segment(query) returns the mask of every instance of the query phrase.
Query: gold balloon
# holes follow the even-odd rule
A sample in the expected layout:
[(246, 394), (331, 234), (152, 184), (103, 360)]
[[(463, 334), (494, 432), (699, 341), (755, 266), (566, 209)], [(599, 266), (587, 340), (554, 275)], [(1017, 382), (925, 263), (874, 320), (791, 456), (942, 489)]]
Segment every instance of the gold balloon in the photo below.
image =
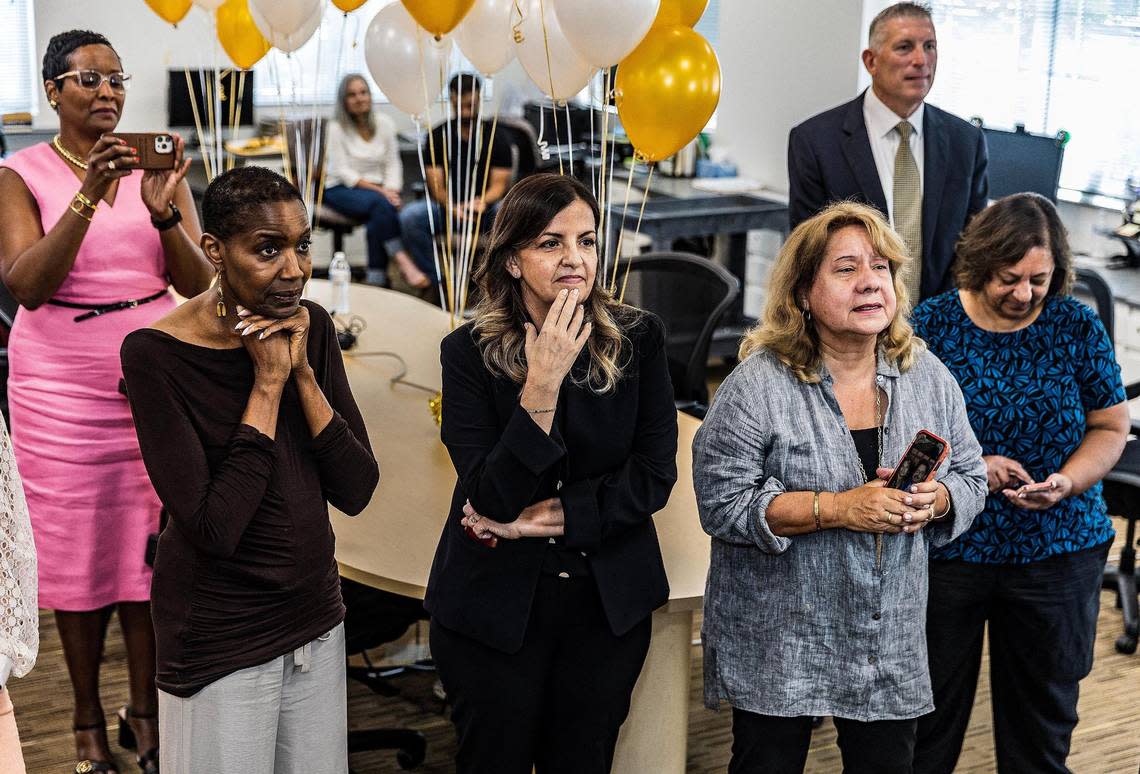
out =
[(353, 11), (364, 5), (367, 0), (332, 0), (333, 4), (339, 9), (346, 13)]
[(452, 31), (470, 10), (474, 4), (475, 0), (400, 0), (406, 9), (421, 27), (438, 38)]
[(618, 65), (616, 80), (616, 99), (620, 120), (635, 150), (649, 161), (658, 161), (675, 153), (690, 141), (704, 128), (718, 104), (721, 84), (719, 63), (712, 47), (698, 32), (683, 26), (652, 27), (640, 45)]
[(707, 6), (709, 0), (661, 0), (660, 6), (653, 25), (667, 26), (680, 25), (691, 28), (699, 21)]
[(184, 18), (192, 5), (192, 0), (145, 0), (147, 5), (160, 17), (171, 24), (176, 24)]
[(239, 69), (248, 70), (268, 52), (271, 46), (255, 25), (249, 10), (247, 0), (226, 0), (216, 11), (217, 36), (224, 50)]

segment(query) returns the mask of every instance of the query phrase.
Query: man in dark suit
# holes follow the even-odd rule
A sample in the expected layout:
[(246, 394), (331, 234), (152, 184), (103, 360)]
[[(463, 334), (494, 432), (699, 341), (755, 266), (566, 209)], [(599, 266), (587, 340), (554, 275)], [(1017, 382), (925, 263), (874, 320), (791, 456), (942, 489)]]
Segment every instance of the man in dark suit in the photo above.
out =
[(792, 129), (789, 136), (790, 221), (793, 228), (834, 201), (851, 198), (880, 208), (906, 243), (918, 270), (904, 274), (913, 304), (952, 287), (951, 266), (956, 241), (970, 217), (985, 206), (988, 192), (987, 153), (982, 131), (968, 122), (924, 102), (934, 79), (937, 61), (937, 41), (930, 11), (923, 5), (903, 1), (881, 11), (870, 24), (869, 45), (861, 58), (872, 78), (872, 86), (855, 100), (817, 115)]

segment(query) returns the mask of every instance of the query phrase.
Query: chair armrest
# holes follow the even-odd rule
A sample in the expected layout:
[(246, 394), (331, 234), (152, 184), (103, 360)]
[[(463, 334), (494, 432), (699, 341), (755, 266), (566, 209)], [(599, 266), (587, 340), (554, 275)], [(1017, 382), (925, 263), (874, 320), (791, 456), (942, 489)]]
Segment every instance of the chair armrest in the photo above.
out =
[(1126, 400), (1130, 401), (1140, 396), (1140, 381), (1126, 385), (1125, 388)]

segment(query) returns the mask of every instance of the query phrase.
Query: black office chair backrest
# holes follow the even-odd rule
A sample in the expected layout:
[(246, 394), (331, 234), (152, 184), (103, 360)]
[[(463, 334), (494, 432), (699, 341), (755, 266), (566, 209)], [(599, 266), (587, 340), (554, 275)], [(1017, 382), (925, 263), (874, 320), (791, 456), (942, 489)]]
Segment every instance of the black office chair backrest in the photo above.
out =
[[(706, 369), (709, 349), (713, 334), (718, 323), (740, 292), (740, 281), (723, 267), (710, 259), (688, 253), (661, 252), (637, 255), (629, 259), (629, 278), (625, 296), (626, 302), (657, 314), (664, 322), (667, 335), (666, 347), (675, 396), (679, 403), (694, 402), (707, 406)], [(626, 259), (622, 260), (619, 272), (619, 289), (626, 269)]]
[(1111, 289), (1104, 277), (1094, 270), (1083, 268), (1076, 268), (1071, 295), (1094, 310), (1100, 318), (1108, 334), (1110, 340), (1114, 340), (1114, 307)]
[(497, 130), (511, 147), (513, 160), (512, 181), (513, 183), (537, 172), (541, 164), (540, 152), (535, 131), (526, 121), (520, 119), (500, 118)]

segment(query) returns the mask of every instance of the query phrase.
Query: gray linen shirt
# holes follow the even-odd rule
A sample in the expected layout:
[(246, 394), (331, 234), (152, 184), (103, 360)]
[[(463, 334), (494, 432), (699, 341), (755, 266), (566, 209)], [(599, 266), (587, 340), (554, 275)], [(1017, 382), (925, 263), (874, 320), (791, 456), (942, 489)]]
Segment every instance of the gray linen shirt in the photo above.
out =
[(693, 444), (694, 481), (702, 526), (713, 537), (703, 620), (705, 704), (715, 710), (722, 698), (741, 710), (780, 716), (829, 715), (863, 721), (913, 718), (933, 710), (925, 633), (927, 594), (927, 544), (942, 545), (964, 532), (985, 503), (986, 472), (958, 385), (940, 360), (924, 350), (905, 374), (880, 355), (876, 378), (886, 395), (882, 464), (894, 466), (920, 428), (947, 440), (953, 450), (936, 475), (952, 495), (952, 513), (915, 534), (884, 535), (880, 570), (877, 566), (874, 535), (836, 528), (789, 538), (773, 535), (765, 518), (770, 502), (785, 491), (844, 491), (865, 483), (862, 466), (825, 369), (820, 384), (803, 384), (769, 352), (762, 350), (739, 364), (720, 387)]

